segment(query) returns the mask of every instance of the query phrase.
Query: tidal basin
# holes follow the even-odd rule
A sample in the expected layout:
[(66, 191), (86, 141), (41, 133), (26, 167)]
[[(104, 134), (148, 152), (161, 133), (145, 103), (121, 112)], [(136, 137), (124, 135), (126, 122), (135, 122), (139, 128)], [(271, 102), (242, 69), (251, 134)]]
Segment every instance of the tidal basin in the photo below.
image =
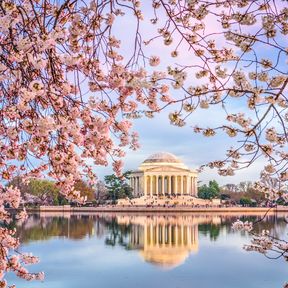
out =
[[(288, 263), (283, 259), (272, 260), (259, 253), (245, 251), (242, 246), (249, 243), (251, 237), (245, 232), (234, 232), (231, 228), (232, 223), (239, 218), (254, 221), (260, 216), (219, 215), (215, 213), (181, 214), (140, 214), (109, 213), (63, 214), (49, 213), (45, 214), (31, 214), (26, 222), (18, 226), (18, 234), (22, 242), (21, 251), (30, 252), (40, 257), (41, 263), (29, 267), (31, 272), (35, 271), (45, 271), (46, 276), (44, 282), (27, 282), (12, 275), (7, 279), (18, 287), (68, 288), (89, 287), (112, 288), (148, 287), (183, 288), (189, 287), (202, 288), (239, 288), (282, 287), (288, 280)], [(255, 226), (255, 231), (270, 230), (274, 236), (282, 238), (287, 235), (287, 221), (288, 214), (280, 213), (268, 216)]]

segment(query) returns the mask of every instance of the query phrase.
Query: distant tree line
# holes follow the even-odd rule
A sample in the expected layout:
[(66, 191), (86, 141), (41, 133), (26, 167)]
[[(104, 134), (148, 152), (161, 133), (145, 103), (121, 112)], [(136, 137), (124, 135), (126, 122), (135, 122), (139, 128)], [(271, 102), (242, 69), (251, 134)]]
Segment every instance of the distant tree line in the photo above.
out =
[(227, 184), (221, 187), (221, 199), (224, 200), (232, 202), (236, 204), (238, 204), (244, 207), (262, 206), (266, 206), (266, 202), (265, 195), (263, 192), (256, 189), (253, 182), (249, 181), (244, 181), (237, 184)]
[(273, 205), (277, 204), (280, 205), (288, 205), (288, 203), (283, 196), (288, 193), (286, 191), (282, 191), (275, 196), (275, 200), (272, 202), (267, 202), (266, 196), (263, 192), (256, 189), (254, 183), (250, 181), (244, 181), (237, 184), (227, 184), (221, 187), (219, 185), (215, 180), (211, 180), (208, 185), (205, 184), (198, 187), (198, 197), (204, 199), (213, 199), (217, 198), (222, 200), (223, 203), (240, 205), (244, 207), (262, 206)]
[[(38, 179), (34, 178), (30, 179), (27, 184), (23, 183), (22, 179), (19, 177), (14, 177), (6, 186), (12, 186), (16, 187), (20, 190), (23, 200), (25, 204), (38, 205), (64, 205), (69, 203), (64, 196), (59, 193), (59, 189), (54, 181), (49, 180), (45, 179)], [(74, 184), (74, 189), (80, 191), (81, 196), (87, 196), (87, 201), (91, 201), (95, 199), (94, 189), (90, 186), (83, 180), (79, 180)]]
[[(121, 177), (118, 177), (114, 174), (105, 176), (104, 181), (99, 180), (95, 186), (90, 186), (86, 181), (82, 180), (77, 181), (74, 186), (74, 190), (80, 191), (81, 196), (86, 196), (88, 203), (101, 204), (109, 202), (114, 203), (119, 199), (128, 197), (131, 198), (133, 189), (128, 184), (128, 182), (130, 171), (126, 171)], [(7, 183), (7, 186), (12, 186), (16, 187), (20, 190), (24, 204), (37, 206), (42, 205), (61, 205), (70, 204), (63, 195), (59, 193), (59, 189), (54, 181), (46, 179), (38, 179), (34, 178), (29, 180), (27, 184), (23, 183), (22, 179), (17, 176)]]

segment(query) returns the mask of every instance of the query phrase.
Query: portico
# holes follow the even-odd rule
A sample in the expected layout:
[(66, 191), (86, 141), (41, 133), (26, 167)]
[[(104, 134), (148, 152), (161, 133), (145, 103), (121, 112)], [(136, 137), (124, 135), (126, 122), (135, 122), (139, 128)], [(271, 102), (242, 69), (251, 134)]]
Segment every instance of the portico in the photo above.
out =
[(133, 189), (134, 196), (138, 197), (145, 196), (165, 196), (174, 195), (172, 196), (181, 195), (186, 195), (197, 196), (197, 172), (188, 168), (186, 165), (173, 154), (165, 152), (160, 152), (162, 153), (153, 154), (142, 163), (137, 171), (133, 171), (130, 176), (130, 184)]

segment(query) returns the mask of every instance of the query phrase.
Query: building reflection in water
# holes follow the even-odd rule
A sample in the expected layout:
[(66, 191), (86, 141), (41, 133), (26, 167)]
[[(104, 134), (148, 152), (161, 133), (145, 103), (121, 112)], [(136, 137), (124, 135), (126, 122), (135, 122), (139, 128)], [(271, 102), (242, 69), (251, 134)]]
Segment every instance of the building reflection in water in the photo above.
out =
[(119, 216), (121, 217), (117, 217), (118, 223), (126, 224), (130, 223), (132, 224), (131, 233), (129, 239), (129, 248), (140, 250), (140, 254), (145, 261), (161, 267), (169, 268), (173, 268), (182, 264), (191, 252), (198, 252), (198, 221), (194, 221), (190, 218), (174, 217), (140, 217), (129, 218)]

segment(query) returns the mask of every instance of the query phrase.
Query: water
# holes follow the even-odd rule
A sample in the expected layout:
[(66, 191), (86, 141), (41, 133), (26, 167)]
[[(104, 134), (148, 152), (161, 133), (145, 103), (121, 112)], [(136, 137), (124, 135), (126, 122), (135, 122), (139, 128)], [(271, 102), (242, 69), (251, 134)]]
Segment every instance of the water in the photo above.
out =
[[(45, 271), (46, 277), (44, 282), (27, 282), (9, 274), (9, 284), (15, 283), (19, 287), (62, 288), (74, 288), (89, 287), (110, 288), (114, 287), (121, 288), (157, 288), (161, 287), (170, 288), (263, 288), (282, 287), (288, 279), (288, 264), (283, 259), (271, 260), (262, 255), (255, 252), (247, 252), (242, 249), (243, 245), (249, 243), (249, 234), (241, 232), (234, 233), (231, 229), (231, 223), (240, 216), (224, 216), (212, 214), (202, 215), (134, 215), (123, 215), (99, 214), (62, 216), (37, 214), (30, 217), (18, 230), (22, 243), (21, 251), (31, 252), (40, 257), (41, 263), (29, 267), (29, 271)], [(285, 238), (287, 230), (284, 214), (279, 216), (270, 216), (256, 226), (256, 230), (269, 229), (277, 236)], [(257, 217), (244, 217), (255, 220)]]

